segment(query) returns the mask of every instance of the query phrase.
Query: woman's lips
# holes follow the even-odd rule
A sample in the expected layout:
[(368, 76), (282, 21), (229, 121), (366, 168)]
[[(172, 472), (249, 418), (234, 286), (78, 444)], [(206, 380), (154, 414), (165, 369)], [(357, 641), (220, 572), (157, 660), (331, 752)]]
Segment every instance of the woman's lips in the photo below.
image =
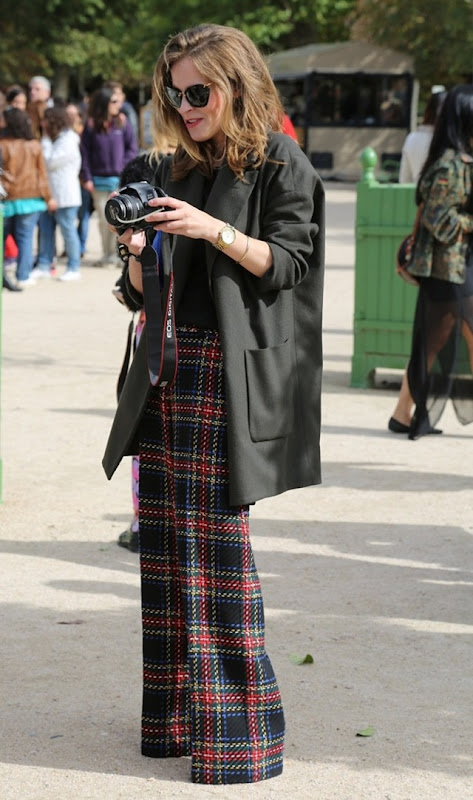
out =
[(185, 120), (185, 123), (188, 128), (193, 128), (198, 125), (201, 121), (201, 118), (190, 118)]

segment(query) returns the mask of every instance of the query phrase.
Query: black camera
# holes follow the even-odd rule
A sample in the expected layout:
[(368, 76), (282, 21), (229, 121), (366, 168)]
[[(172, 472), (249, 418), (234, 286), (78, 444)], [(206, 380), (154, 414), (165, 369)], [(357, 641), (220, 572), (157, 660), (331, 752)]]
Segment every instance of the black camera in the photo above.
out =
[(145, 217), (151, 213), (158, 211), (162, 211), (165, 207), (149, 207), (149, 200), (160, 197), (166, 197), (166, 193), (160, 188), (151, 186), (146, 180), (128, 184), (119, 189), (118, 194), (107, 201), (104, 210), (106, 221), (114, 227), (119, 235), (128, 229), (141, 230), (151, 227), (156, 223), (146, 221)]

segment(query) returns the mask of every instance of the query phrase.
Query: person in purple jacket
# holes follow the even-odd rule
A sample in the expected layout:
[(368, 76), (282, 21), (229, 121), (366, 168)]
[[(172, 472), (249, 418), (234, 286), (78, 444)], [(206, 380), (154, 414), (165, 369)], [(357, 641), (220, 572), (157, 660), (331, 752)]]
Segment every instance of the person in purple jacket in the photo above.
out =
[(103, 86), (91, 95), (88, 113), (88, 119), (83, 129), (81, 141), (82, 166), (80, 175), (84, 188), (92, 195), (94, 206), (98, 214), (103, 253), (96, 266), (118, 263), (116, 252), (116, 234), (109, 229), (104, 216), (104, 206), (111, 192), (119, 188), (119, 177), (126, 164), (138, 154), (138, 146), (132, 126), (124, 114), (120, 112), (121, 99), (117, 91)]

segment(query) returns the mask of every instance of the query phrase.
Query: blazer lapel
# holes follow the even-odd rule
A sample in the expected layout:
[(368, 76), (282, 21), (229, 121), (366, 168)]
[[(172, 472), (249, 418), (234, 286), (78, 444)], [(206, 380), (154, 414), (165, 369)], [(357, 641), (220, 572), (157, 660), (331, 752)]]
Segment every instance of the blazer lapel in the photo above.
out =
[[(209, 214), (238, 228), (238, 220), (241, 213), (244, 209), (254, 188), (258, 174), (257, 170), (248, 169), (245, 174), (246, 182), (239, 180), (227, 166), (222, 166), (218, 171), (204, 209)], [(194, 240), (184, 236), (175, 236), (172, 244), (176, 309), (179, 304), (191, 265), (192, 251)], [(182, 181), (169, 181), (166, 186), (169, 195), (188, 202), (193, 205), (200, 206), (204, 191), (205, 178), (195, 169)], [(207, 266), (210, 286), (212, 270), (219, 251), (210, 244), (206, 243)]]

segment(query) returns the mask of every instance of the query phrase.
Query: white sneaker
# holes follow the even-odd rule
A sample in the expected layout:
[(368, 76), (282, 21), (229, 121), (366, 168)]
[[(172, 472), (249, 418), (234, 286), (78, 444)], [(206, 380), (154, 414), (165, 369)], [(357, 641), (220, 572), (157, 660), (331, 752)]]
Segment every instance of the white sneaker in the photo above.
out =
[(57, 278), (61, 281), (69, 282), (72, 281), (76, 281), (80, 280), (81, 276), (79, 271), (67, 270), (61, 275)]
[(45, 279), (51, 278), (49, 268), (48, 270), (44, 270), (40, 268), (36, 267), (31, 271), (30, 276), (34, 279), (40, 279), (47, 278)]
[(36, 285), (36, 282), (34, 278), (30, 275), (27, 279), (17, 281), (17, 285), (21, 288), (32, 286)]

